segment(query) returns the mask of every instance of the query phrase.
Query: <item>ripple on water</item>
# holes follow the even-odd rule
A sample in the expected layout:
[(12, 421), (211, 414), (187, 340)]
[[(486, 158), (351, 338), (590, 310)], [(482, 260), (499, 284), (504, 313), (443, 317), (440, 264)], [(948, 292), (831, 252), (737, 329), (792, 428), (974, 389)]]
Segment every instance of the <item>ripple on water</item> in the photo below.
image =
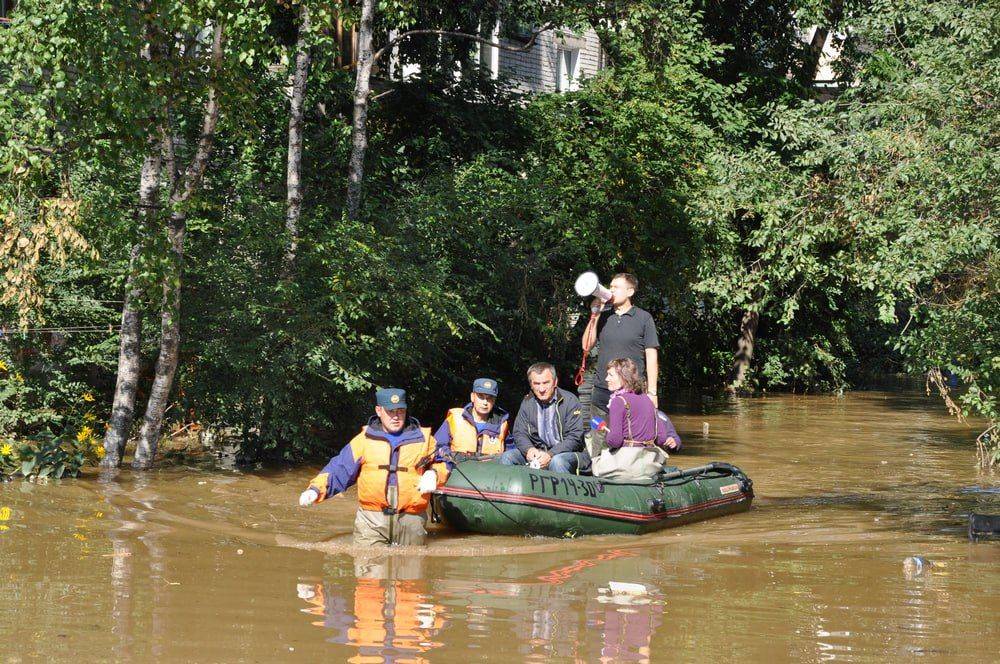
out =
[[(728, 405), (724, 411), (678, 416), (676, 424), (695, 438), (681, 466), (722, 458), (740, 464), (753, 478), (759, 496), (751, 512), (641, 537), (600, 536), (568, 540), (461, 535), (435, 528), (428, 547), (376, 550), (351, 544), (354, 494), (304, 511), (294, 501), (312, 469), (281, 469), (239, 474), (201, 468), (165, 468), (151, 474), (100, 481), (94, 476), (60, 485), (0, 485), (0, 507), (10, 507), (9, 530), (0, 533), (3, 596), (14, 600), (0, 603), (0, 640), (19, 639), (26, 657), (63, 656), (89, 660), (286, 661), (291, 651), (303, 659), (389, 658), (438, 661), (597, 661), (698, 660), (707, 654), (724, 661), (894, 661), (935, 654), (959, 661), (989, 661), (1000, 638), (996, 621), (983, 620), (1000, 612), (1000, 546), (968, 544), (964, 536), (966, 513), (995, 509), (997, 488), (973, 470), (964, 428), (934, 414), (919, 398), (869, 394), (844, 397), (771, 397)], [(611, 599), (612, 581), (644, 586), (642, 601)], [(916, 555), (930, 561), (923, 573), (908, 579), (902, 561)], [(703, 420), (710, 423), (710, 437), (697, 439)]]

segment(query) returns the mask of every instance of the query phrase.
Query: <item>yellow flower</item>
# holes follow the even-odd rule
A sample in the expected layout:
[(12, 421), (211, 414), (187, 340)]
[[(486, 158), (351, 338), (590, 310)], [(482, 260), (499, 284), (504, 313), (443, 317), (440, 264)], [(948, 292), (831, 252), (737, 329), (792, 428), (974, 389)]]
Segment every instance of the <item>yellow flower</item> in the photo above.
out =
[(19, 372), (15, 372), (13, 376), (14, 381), (19, 383), (23, 383), (24, 381), (24, 375)]
[(84, 413), (83, 420), (86, 422), (95, 422), (97, 418), (95, 414), (89, 412), (85, 414)]
[(7, 364), (2, 360), (0, 360), (0, 371), (8, 371), (9, 368)]
[(5, 521), (10, 520), (12, 513), (10, 507), (5, 506), (0, 508), (0, 521)]
[(2, 445), (0, 445), (0, 456), (13, 456), (14, 452), (13, 446), (9, 443), (5, 443)]
[(95, 399), (94, 395), (90, 392), (83, 392), (82, 397), (83, 401), (88, 402), (93, 402)]
[(83, 443), (88, 441), (93, 438), (94, 432), (92, 428), (86, 425), (84, 425), (79, 431), (76, 436), (77, 442)]
[(99, 444), (95, 444), (93, 451), (98, 460), (103, 459), (106, 453), (105, 448)]

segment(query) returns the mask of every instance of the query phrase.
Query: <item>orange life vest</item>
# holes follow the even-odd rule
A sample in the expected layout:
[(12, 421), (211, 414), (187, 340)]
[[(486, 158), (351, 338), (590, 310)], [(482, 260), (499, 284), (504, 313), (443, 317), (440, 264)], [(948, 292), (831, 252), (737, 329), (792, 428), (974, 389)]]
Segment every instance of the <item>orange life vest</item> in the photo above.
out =
[(508, 423), (505, 419), (500, 423), (499, 432), (495, 435), (488, 432), (478, 433), (475, 424), (464, 416), (465, 410), (461, 408), (454, 408), (449, 410), (446, 419), (450, 434), (450, 445), (452, 453), (464, 453), (490, 455), (501, 454), (505, 449), (505, 441), (508, 431)]
[(439, 484), (443, 483), (448, 475), (444, 464), (433, 464), (436, 444), (429, 428), (413, 428), (412, 438), (401, 442), (393, 449), (387, 440), (369, 432), (367, 426), (349, 443), (355, 458), (361, 464), (357, 482), (359, 504), (363, 510), (384, 511), (390, 508), (387, 498), (390, 473), (395, 473), (398, 495), (396, 511), (400, 513), (421, 514), (426, 510), (429, 496), (418, 492), (417, 488), (421, 475), (428, 469), (437, 470)]
[[(348, 644), (360, 647), (392, 648), (415, 655), (443, 645), (431, 639), (444, 627), (443, 607), (430, 603), (421, 581), (404, 581), (358, 578), (355, 593), (354, 613), (356, 617), (355, 625), (348, 630)], [(355, 661), (374, 661), (359, 659)]]

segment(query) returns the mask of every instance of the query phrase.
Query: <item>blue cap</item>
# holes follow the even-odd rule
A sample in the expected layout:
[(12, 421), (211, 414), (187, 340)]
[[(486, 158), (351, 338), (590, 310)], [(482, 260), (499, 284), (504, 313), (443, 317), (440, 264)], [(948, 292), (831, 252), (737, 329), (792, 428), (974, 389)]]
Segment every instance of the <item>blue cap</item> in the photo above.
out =
[(407, 408), (406, 395), (405, 390), (397, 388), (384, 388), (376, 391), (376, 403), (383, 408), (389, 410), (403, 408)]
[(496, 380), (488, 378), (479, 378), (474, 381), (472, 389), (474, 393), (484, 394), (496, 397), (498, 394), (498, 385)]

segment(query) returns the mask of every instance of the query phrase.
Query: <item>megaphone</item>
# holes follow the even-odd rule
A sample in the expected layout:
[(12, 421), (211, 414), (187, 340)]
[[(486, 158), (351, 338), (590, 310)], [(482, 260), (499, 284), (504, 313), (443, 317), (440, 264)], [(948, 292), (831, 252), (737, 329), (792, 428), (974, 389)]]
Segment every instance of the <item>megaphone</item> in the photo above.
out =
[(575, 283), (575, 290), (578, 295), (582, 297), (597, 297), (605, 303), (609, 302), (613, 296), (610, 290), (605, 287), (600, 283), (598, 275), (592, 271), (588, 271), (579, 275)]

